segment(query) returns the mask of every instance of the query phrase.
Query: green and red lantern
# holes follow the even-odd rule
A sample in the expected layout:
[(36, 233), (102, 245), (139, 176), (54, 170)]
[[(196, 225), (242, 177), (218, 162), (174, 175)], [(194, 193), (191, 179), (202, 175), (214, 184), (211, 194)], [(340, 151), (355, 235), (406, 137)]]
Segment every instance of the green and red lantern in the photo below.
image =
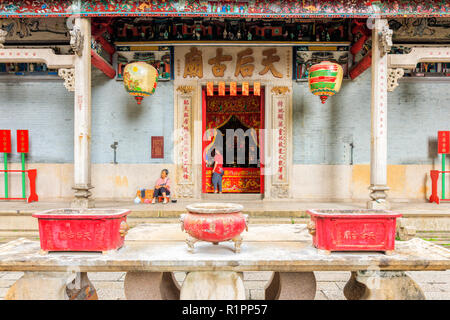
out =
[(152, 95), (155, 91), (157, 86), (158, 78), (158, 71), (154, 67), (149, 64), (145, 62), (135, 62), (127, 65), (124, 70), (124, 85), (126, 90), (130, 95), (134, 96), (138, 104), (141, 104), (143, 98)]
[(339, 92), (342, 83), (343, 75), (343, 69), (339, 64), (328, 61), (322, 61), (321, 63), (311, 66), (309, 72), (308, 81), (311, 92), (315, 95), (319, 96), (323, 104), (325, 103), (328, 98)]

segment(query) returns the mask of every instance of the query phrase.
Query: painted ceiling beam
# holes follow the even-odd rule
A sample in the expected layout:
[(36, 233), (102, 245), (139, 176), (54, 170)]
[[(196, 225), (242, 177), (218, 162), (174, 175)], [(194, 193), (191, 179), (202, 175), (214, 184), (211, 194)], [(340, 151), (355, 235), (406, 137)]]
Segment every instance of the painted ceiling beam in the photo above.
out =
[(357, 0), (352, 1), (350, 6), (344, 5), (342, 0), (330, 1), (294, 0), (287, 1), (257, 0), (241, 0), (233, 2), (207, 0), (190, 1), (168, 0), (161, 1), (138, 0), (133, 1), (125, 0), (108, 1), (104, 0), (36, 0), (32, 1), (22, 0), (16, 1), (0, 0), (0, 17), (4, 18), (11, 17), (55, 17), (62, 16), (66, 17), (76, 14), (93, 17), (120, 16), (199, 17), (222, 17), (273, 18), (277, 19), (294, 18), (312, 18), (335, 17), (353, 18), (374, 16), (376, 8), (381, 9), (376, 15), (380, 17), (450, 17), (450, 2), (443, 0), (415, 0), (407, 1), (401, 0), (379, 1)]

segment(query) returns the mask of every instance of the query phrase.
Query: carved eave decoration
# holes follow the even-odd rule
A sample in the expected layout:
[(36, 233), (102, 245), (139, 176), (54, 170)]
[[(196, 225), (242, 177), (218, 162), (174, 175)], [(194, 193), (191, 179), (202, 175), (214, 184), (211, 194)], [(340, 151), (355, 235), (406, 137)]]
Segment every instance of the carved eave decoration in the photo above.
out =
[(192, 86), (182, 85), (177, 87), (177, 91), (183, 94), (189, 94), (194, 91), (194, 87)]
[(428, 46), (417, 46), (410, 49), (408, 53), (404, 54), (388, 54), (388, 91), (393, 91), (398, 85), (398, 80), (404, 76), (404, 69), (414, 69), (418, 63), (425, 62), (435, 63), (440, 62), (450, 62), (450, 47)]
[(6, 40), (6, 36), (8, 35), (8, 32), (2, 29), (0, 29), (0, 49), (3, 49), (4, 48), (4, 44)]
[(63, 78), (65, 82), (64, 85), (66, 89), (70, 92), (74, 92), (75, 90), (75, 69), (67, 69), (61, 68), (63, 69), (59, 69), (58, 74), (61, 78)]
[(78, 56), (82, 56), (82, 51), (84, 39), (84, 37), (81, 32), (80, 28), (78, 26), (74, 26), (72, 30), (69, 31), (71, 39), (70, 40), (70, 45), (72, 49)]
[(392, 40), (393, 30), (391, 30), (387, 24), (388, 23), (385, 23), (382, 28), (380, 32), (379, 42), (380, 48), (380, 55), (383, 56), (387, 54), (391, 51), (392, 43), (393, 45)]
[(271, 91), (272, 91), (273, 94), (279, 95), (283, 95), (290, 92), (290, 91), (289, 87), (285, 86), (275, 86), (277, 87), (273, 87)]
[(402, 78), (404, 74), (404, 69), (400, 68), (396, 68), (396, 69), (389, 68), (388, 71), (388, 77), (387, 90), (390, 92), (394, 91), (398, 86), (398, 80)]

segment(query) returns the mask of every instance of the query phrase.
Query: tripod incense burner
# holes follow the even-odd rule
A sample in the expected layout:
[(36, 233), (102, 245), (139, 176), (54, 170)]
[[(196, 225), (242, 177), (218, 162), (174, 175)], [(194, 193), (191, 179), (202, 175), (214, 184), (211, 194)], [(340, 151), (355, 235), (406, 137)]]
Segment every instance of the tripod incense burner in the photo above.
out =
[(242, 214), (243, 206), (238, 204), (226, 203), (200, 203), (186, 206), (188, 213), (181, 215), (180, 219), (182, 231), (186, 231), (189, 235), (186, 241), (189, 252), (193, 253), (195, 243), (199, 241), (211, 242), (215, 245), (225, 241), (233, 241), (235, 245), (235, 252), (239, 254), (242, 241), (241, 233), (245, 230), (248, 230), (248, 215)]

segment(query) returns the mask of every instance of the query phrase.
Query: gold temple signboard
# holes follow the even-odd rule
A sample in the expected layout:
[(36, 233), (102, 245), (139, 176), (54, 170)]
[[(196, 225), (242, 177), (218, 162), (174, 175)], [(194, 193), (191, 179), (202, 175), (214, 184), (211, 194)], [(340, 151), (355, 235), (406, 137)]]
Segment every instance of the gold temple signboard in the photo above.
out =
[(175, 47), (175, 60), (178, 65), (176, 67), (178, 79), (194, 80), (195, 79), (212, 79), (217, 78), (221, 80), (269, 80), (280, 79), (289, 80), (292, 64), (292, 49), (288, 47), (254, 47), (250, 48), (236, 47), (191, 47)]

